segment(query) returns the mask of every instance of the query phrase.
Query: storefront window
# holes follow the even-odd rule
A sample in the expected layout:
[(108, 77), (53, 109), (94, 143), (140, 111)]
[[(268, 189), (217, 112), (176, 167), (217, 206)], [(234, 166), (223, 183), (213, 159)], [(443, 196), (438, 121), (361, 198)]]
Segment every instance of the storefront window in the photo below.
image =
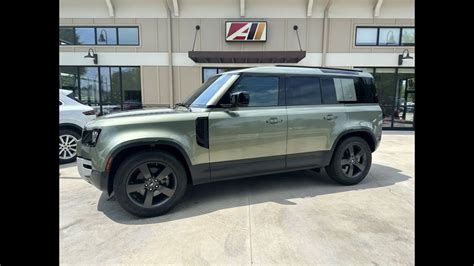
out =
[(88, 44), (86, 45), (95, 44), (95, 33), (94, 28), (85, 28), (77, 27), (76, 29), (75, 27), (76, 43), (77, 44), (81, 45)]
[(386, 46), (395, 45), (399, 45), (400, 35), (400, 28), (380, 28), (379, 31), (379, 45), (388, 45)]
[(376, 45), (377, 43), (377, 33), (378, 29), (376, 28), (357, 28), (356, 35), (356, 45)]
[(98, 113), (102, 115), (122, 110), (137, 109), (142, 108), (141, 93), (141, 88), (140, 67), (88, 67), (62, 66), (60, 69), (60, 88), (73, 91), (74, 95), (85, 104), (92, 106)]
[(369, 73), (371, 73), (374, 77), (375, 83), (378, 95), (379, 103), (382, 109), (383, 115), (383, 128), (414, 128), (415, 100), (415, 72), (414, 68), (409, 68), (361, 67), (356, 68)]
[(415, 32), (414, 28), (403, 28), (402, 31), (402, 45), (414, 45), (415, 41)]

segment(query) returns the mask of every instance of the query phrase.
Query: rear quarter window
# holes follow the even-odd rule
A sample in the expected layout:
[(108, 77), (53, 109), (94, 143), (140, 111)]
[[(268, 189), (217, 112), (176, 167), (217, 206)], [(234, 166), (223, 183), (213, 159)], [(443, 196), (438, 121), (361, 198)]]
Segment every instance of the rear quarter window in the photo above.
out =
[(378, 103), (378, 99), (373, 79), (368, 77), (325, 77), (321, 79), (321, 91), (323, 104), (348, 103)]

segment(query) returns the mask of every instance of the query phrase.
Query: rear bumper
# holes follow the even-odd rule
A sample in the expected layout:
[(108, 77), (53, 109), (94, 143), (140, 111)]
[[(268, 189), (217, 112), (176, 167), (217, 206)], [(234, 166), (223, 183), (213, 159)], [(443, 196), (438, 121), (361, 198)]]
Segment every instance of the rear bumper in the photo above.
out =
[(89, 183), (93, 185), (97, 188), (102, 191), (107, 191), (107, 178), (105, 174), (105, 173), (95, 170), (92, 168), (92, 164), (90, 160), (83, 158), (78, 157), (77, 160), (77, 165), (78, 171), (81, 177)]

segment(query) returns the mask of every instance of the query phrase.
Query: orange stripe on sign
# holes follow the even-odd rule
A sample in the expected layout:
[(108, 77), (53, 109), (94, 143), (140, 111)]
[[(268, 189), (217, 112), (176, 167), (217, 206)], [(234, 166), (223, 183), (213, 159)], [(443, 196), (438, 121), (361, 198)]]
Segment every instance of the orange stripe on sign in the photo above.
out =
[(254, 40), (260, 40), (262, 34), (265, 27), (265, 23), (259, 23)]

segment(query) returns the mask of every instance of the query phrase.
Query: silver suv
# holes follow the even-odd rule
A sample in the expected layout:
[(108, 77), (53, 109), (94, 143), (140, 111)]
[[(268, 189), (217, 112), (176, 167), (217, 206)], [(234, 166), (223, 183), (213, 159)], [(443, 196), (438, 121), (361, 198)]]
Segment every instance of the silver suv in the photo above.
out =
[(124, 209), (138, 216), (154, 216), (166, 212), (182, 198), (188, 186), (221, 180), (303, 169), (325, 168), (330, 177), (344, 185), (357, 184), (367, 176), (371, 165), (371, 153), (375, 151), (381, 139), (382, 116), (372, 76), (368, 73), (351, 70), (322, 68), (273, 66), (252, 68), (228, 72), (211, 77), (183, 103), (178, 104), (172, 109), (143, 110), (118, 113), (104, 116), (86, 124), (78, 149), (78, 165), (81, 176), (101, 190), (115, 193), (117, 200)]

